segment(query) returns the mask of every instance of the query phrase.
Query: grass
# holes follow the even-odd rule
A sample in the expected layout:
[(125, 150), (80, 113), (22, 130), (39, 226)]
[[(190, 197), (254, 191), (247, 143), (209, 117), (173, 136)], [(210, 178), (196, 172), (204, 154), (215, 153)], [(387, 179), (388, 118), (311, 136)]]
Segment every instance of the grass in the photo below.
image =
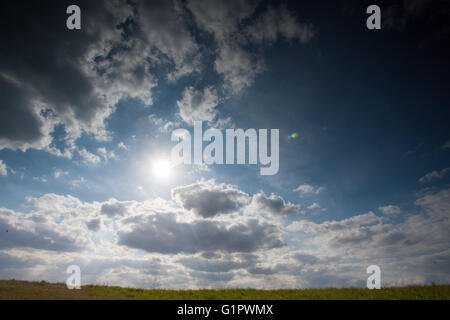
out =
[(338, 289), (334, 288), (318, 289), (274, 290), (239, 289), (213, 290), (162, 290), (158, 289), (148, 290), (107, 286), (89, 285), (85, 286), (80, 290), (68, 290), (64, 284), (56, 284), (44, 282), (31, 282), (11, 280), (0, 280), (0, 300), (27, 300), (31, 299), (42, 300), (103, 300), (107, 299), (122, 300), (236, 300), (450, 300), (450, 285), (411, 286), (383, 288), (379, 290), (372, 290), (361, 288), (348, 288)]

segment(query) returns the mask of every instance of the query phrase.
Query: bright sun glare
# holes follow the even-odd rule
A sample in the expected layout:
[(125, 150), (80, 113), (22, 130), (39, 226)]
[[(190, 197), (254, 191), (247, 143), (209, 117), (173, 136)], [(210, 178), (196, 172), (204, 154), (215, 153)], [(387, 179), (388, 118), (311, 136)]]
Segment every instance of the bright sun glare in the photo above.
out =
[(153, 172), (155, 176), (161, 179), (166, 179), (170, 176), (172, 169), (170, 162), (166, 160), (158, 160), (153, 163)]

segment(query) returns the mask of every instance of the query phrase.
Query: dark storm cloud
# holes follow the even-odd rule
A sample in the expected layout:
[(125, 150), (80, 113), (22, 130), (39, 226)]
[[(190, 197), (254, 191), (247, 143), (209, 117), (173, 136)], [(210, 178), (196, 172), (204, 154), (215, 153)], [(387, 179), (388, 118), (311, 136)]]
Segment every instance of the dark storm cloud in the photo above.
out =
[(140, 223), (133, 226), (131, 231), (122, 231), (118, 233), (119, 239), (119, 244), (149, 252), (154, 252), (166, 254), (187, 253), (195, 253), (205, 251), (238, 252), (253, 252), (262, 249), (270, 249), (284, 246), (283, 242), (280, 238), (280, 232), (278, 228), (273, 225), (265, 223), (261, 223), (256, 220), (249, 220), (228, 226), (223, 223), (208, 221), (196, 221), (189, 223), (181, 222), (177, 222), (174, 215), (170, 214), (158, 214), (143, 218)]
[(200, 181), (198, 183), (186, 186), (174, 188), (172, 191), (172, 198), (186, 209), (191, 210), (196, 214), (204, 218), (209, 218), (221, 214), (233, 213), (239, 209), (240, 205), (248, 200), (248, 195), (240, 190), (233, 186), (222, 184), (215, 184), (214, 181)]

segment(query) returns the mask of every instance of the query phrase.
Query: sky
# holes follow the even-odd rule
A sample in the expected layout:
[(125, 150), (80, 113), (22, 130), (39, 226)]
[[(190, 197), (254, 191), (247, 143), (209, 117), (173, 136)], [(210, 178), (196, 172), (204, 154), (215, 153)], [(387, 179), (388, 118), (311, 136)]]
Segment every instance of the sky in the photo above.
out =
[[(372, 1), (266, 1), (262, 0), (86, 1), (5, 1), (1, 3), (0, 25), (0, 278), (65, 282), (67, 266), (80, 265), (83, 284), (104, 284), (148, 288), (300, 288), (366, 286), (369, 265), (380, 266), (383, 286), (440, 283), (450, 283), (450, 45), (450, 6), (443, 0)], [(175, 165), (171, 164), (172, 132), (185, 128), (193, 134), (194, 121), (203, 121), (203, 129), (279, 129), (279, 172), (274, 175), (260, 175), (260, 165)], [(381, 7), (382, 30), (368, 30), (366, 8), (373, 3)], [(81, 31), (66, 28), (67, 6), (74, 4), (81, 8)]]

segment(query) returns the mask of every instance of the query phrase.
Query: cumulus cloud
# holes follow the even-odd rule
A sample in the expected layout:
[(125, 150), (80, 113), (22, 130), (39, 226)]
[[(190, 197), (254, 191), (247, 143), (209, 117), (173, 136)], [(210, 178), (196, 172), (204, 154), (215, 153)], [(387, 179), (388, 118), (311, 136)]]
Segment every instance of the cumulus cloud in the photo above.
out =
[[(225, 1), (189, 0), (187, 6), (194, 16), (198, 26), (213, 35), (217, 45), (217, 52), (214, 66), (217, 73), (223, 77), (225, 91), (236, 95), (253, 83), (257, 75), (265, 70), (263, 58), (261, 52), (265, 46), (273, 44), (277, 38), (282, 37), (288, 40), (300, 40), (303, 44), (313, 37), (312, 26), (300, 23), (296, 17), (284, 7), (272, 8), (262, 11), (259, 16), (254, 17), (259, 1), (241, 1), (237, 0)], [(259, 51), (252, 51), (247, 48), (252, 45), (258, 47)]]
[(323, 187), (317, 187), (317, 188), (311, 185), (307, 184), (304, 184), (299, 186), (292, 191), (297, 192), (298, 192), (303, 195), (312, 194), (318, 195), (319, 194), (325, 190), (325, 188)]
[(175, 188), (171, 192), (173, 201), (174, 200), (187, 210), (191, 210), (197, 215), (204, 218), (210, 218), (222, 214), (227, 214), (235, 212), (239, 209), (242, 204), (246, 203), (249, 199), (249, 195), (240, 190), (235, 186), (224, 184), (218, 184), (213, 180), (203, 180), (194, 184)]
[(222, 273), (240, 269), (247, 269), (254, 266), (258, 261), (258, 256), (251, 254), (229, 254), (220, 256), (213, 259), (209, 258), (206, 259), (201, 257), (195, 256), (185, 257), (178, 260), (182, 265), (190, 269), (203, 272), (218, 272)]
[(297, 40), (302, 43), (306, 43), (312, 39), (314, 35), (314, 30), (312, 24), (300, 23), (296, 17), (285, 7), (283, 6), (277, 8), (270, 7), (263, 15), (257, 18), (255, 22), (247, 27), (246, 31), (252, 42), (259, 44), (264, 44), (269, 45), (276, 41), (279, 37), (290, 41)]
[(320, 208), (320, 205), (317, 203), (313, 203), (312, 205), (308, 206), (308, 209), (312, 210), (315, 209)]
[(101, 226), (101, 220), (99, 219), (93, 219), (89, 221), (86, 224), (89, 230), (93, 231), (95, 232), (100, 230)]
[[(416, 214), (410, 214), (397, 223), (392, 223), (390, 213), (385, 217), (380, 217), (371, 212), (337, 221), (326, 221), (319, 223), (304, 220), (293, 222), (287, 229), (291, 231), (300, 231), (310, 236), (308, 243), (315, 246), (323, 252), (341, 252), (347, 256), (360, 259), (372, 257), (400, 257), (413, 254), (420, 255), (433, 251), (438, 252), (446, 249), (449, 238), (448, 231), (448, 211), (450, 207), (450, 193), (447, 189), (439, 192), (425, 195), (415, 201), (416, 205), (420, 207), (421, 212)], [(394, 206), (382, 207), (387, 212), (398, 212), (399, 208)]]
[(101, 160), (101, 158), (99, 156), (92, 153), (83, 148), (78, 151), (79, 155), (82, 157), (84, 162), (92, 164), (98, 164)]
[(181, 118), (187, 123), (191, 124), (195, 121), (212, 121), (216, 118), (217, 114), (216, 108), (219, 101), (216, 93), (214, 89), (210, 88), (206, 88), (203, 90), (196, 90), (192, 87), (189, 87), (184, 90), (181, 100), (177, 102), (179, 109)]
[(199, 46), (194, 39), (189, 31), (188, 19), (185, 12), (182, 4), (178, 1), (171, 1), (160, 0), (156, 1), (137, 1), (137, 22), (140, 27), (141, 37), (147, 46), (152, 49), (156, 50), (161, 54), (152, 58), (163, 63), (166, 59), (174, 65), (174, 69), (168, 75), (168, 80), (175, 80), (184, 75), (199, 71)]
[(381, 206), (378, 208), (382, 213), (387, 214), (398, 214), (402, 212), (401, 208), (397, 206), (393, 205), (389, 205), (385, 206)]
[(123, 216), (127, 214), (128, 212), (128, 205), (125, 203), (119, 202), (114, 199), (112, 199), (107, 202), (109, 203), (103, 203), (101, 207), (101, 213), (110, 217)]
[(420, 206), (424, 208), (429, 215), (437, 219), (442, 218), (448, 218), (448, 214), (450, 211), (450, 189), (445, 189), (436, 193), (431, 193), (424, 196), (416, 200), (415, 204)]
[(273, 194), (273, 193), (269, 196), (265, 195), (262, 191), (260, 193), (253, 195), (251, 202), (246, 209), (249, 213), (250, 212), (258, 214), (264, 213), (269, 214), (275, 216), (286, 216), (294, 214), (300, 212), (300, 206), (291, 203), (287, 201), (280, 196)]
[[(58, 155), (65, 152), (50, 146), (52, 139), (51, 134), (56, 125), (63, 124), (67, 137), (72, 143), (84, 130), (98, 138), (105, 139), (104, 119), (112, 113), (113, 105), (106, 99), (98, 83), (99, 78), (90, 67), (89, 55), (94, 45), (104, 45), (108, 41), (120, 38), (120, 30), (115, 28), (124, 18), (105, 1), (79, 3), (84, 10), (86, 25), (80, 32), (67, 33), (67, 29), (58, 27), (60, 12), (65, 12), (64, 3), (52, 4), (27, 4), (31, 12), (39, 12), (41, 19), (32, 19), (14, 6), (7, 5), (5, 9), (13, 19), (8, 19), (9, 27), (14, 29), (25, 28), (29, 31), (20, 38), (11, 33), (5, 35), (4, 41), (16, 50), (3, 50), (0, 54), (0, 85), (2, 110), (0, 140), (0, 148), (23, 149), (32, 148), (43, 149)], [(126, 13), (129, 6), (123, 3), (120, 8)], [(68, 37), (70, 41), (60, 41)], [(33, 52), (32, 58), (27, 54)]]
[[(31, 11), (41, 16), (39, 20), (33, 19), (13, 5), (6, 5), (5, 10), (11, 19), (1, 19), (10, 28), (18, 30), (25, 28), (30, 31), (20, 37), (10, 33), (3, 40), (16, 50), (0, 52), (0, 81), (1, 103), (0, 149), (7, 148), (25, 150), (32, 148), (44, 150), (56, 155), (71, 157), (76, 147), (76, 141), (84, 132), (101, 141), (110, 138), (104, 121), (116, 110), (117, 103), (124, 98), (137, 98), (147, 105), (153, 103), (151, 91), (158, 84), (150, 65), (174, 65), (169, 77), (174, 79), (198, 70), (198, 46), (191, 37), (182, 5), (176, 1), (139, 1), (135, 3), (123, 1), (82, 1), (77, 3), (83, 10), (83, 28), (74, 33), (60, 26), (61, 12), (65, 12), (67, 4), (27, 4)], [(53, 144), (55, 128), (63, 127), (64, 146)], [(31, 50), (34, 56), (27, 56)]]
[(272, 225), (265, 223), (261, 223), (254, 219), (241, 222), (230, 225), (225, 223), (201, 220), (189, 223), (179, 222), (176, 221), (176, 216), (172, 214), (154, 214), (156, 215), (146, 216), (139, 219), (139, 223), (133, 223), (132, 230), (128, 232), (124, 231), (119, 232), (119, 244), (137, 249), (165, 254), (190, 253), (196, 253), (204, 251), (243, 252), (252, 252), (263, 249), (267, 250), (282, 247), (284, 244), (280, 237), (279, 229)]
[(126, 150), (128, 150), (128, 148), (125, 144), (124, 142), (120, 142), (118, 145), (118, 148)]
[(8, 175), (7, 168), (6, 164), (2, 161), (4, 160), (0, 160), (0, 175), (5, 176), (7, 176)]
[[(147, 105), (153, 104), (152, 91), (157, 85), (160, 75), (154, 71), (159, 67), (164, 67), (167, 80), (175, 81), (186, 75), (201, 72), (203, 63), (210, 55), (214, 56), (214, 71), (221, 77), (219, 94), (211, 85), (199, 90), (187, 86), (178, 104), (181, 118), (189, 124), (196, 119), (210, 121), (229, 121), (221, 118), (218, 112), (219, 95), (237, 94), (253, 83), (257, 75), (264, 71), (263, 48), (274, 43), (278, 38), (305, 43), (313, 37), (312, 26), (300, 22), (286, 7), (269, 8), (258, 11), (259, 1), (234, 1), (150, 1), (127, 2), (123, 1), (81, 1), (78, 5), (83, 8), (83, 28), (75, 33), (59, 27), (60, 12), (65, 12), (65, 2), (56, 5), (29, 4), (31, 12), (39, 12), (39, 22), (9, 4), (4, 10), (12, 19), (2, 21), (6, 28), (31, 30), (23, 37), (18, 37), (11, 33), (3, 40), (16, 50), (3, 50), (0, 54), (0, 102), (2, 106), (0, 110), (0, 149), (7, 148), (25, 150), (32, 148), (44, 150), (58, 156), (72, 157), (77, 148), (77, 140), (84, 133), (98, 140), (106, 140), (111, 138), (106, 126), (106, 120), (115, 112), (119, 101), (126, 98), (137, 98)], [(212, 34), (217, 45), (217, 50), (206, 49), (191, 33), (194, 27)], [(55, 133), (57, 129), (62, 132), (58, 138), (65, 143), (55, 143)], [(33, 57), (26, 56), (32, 50)]]
[(55, 169), (53, 175), (55, 179), (58, 179), (64, 176), (67, 176), (69, 173), (70, 172), (59, 169)]
[(419, 182), (424, 183), (431, 182), (431, 181), (444, 178), (450, 171), (450, 168), (445, 168), (441, 170), (440, 171), (436, 170), (432, 172), (428, 173), (424, 176), (419, 179)]
[[(336, 221), (313, 222), (307, 220), (295, 221), (286, 228), (242, 216), (224, 220), (183, 220), (183, 210), (170, 201), (159, 200), (138, 202), (122, 202), (112, 199), (105, 202), (84, 202), (74, 197), (49, 194), (28, 200), (33, 207), (27, 214), (0, 208), (0, 277), (34, 280), (64, 281), (54, 275), (63, 274), (68, 264), (81, 265), (86, 283), (101, 283), (152, 288), (161, 287), (171, 288), (230, 287), (280, 288), (338, 286), (365, 286), (365, 269), (369, 263), (376, 263), (382, 267), (385, 285), (401, 285), (415, 283), (444, 282), (450, 279), (448, 271), (448, 231), (449, 189), (421, 196), (415, 203), (422, 212), (399, 216), (400, 222), (394, 222), (391, 216), (380, 217), (371, 212)], [(92, 238), (99, 229), (109, 235), (92, 247)], [(115, 218), (103, 224), (101, 214)], [(297, 241), (309, 249), (300, 250), (293, 244)], [(283, 241), (286, 235), (290, 241)]]
[(84, 242), (78, 241), (75, 233), (68, 231), (73, 228), (56, 227), (56, 223), (37, 215), (29, 214), (19, 214), (10, 210), (0, 209), (0, 249), (21, 248), (29, 248), (56, 251), (77, 251), (81, 250)]

